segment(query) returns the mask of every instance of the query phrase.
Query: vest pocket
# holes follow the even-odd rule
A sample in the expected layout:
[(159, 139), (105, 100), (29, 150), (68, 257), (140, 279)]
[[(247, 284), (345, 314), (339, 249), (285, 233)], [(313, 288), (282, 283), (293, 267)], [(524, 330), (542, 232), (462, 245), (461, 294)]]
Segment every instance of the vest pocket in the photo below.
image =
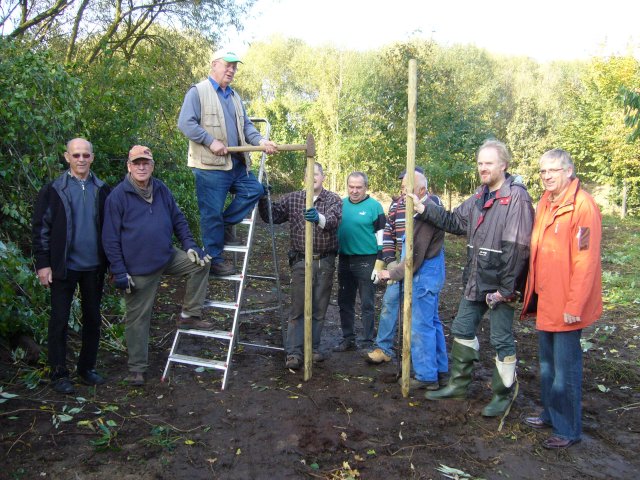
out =
[(220, 127), (221, 123), (218, 113), (214, 110), (206, 109), (202, 120), (205, 127)]
[(216, 156), (209, 152), (211, 154), (209, 155), (203, 155), (200, 160), (203, 165), (212, 166), (224, 166), (226, 163), (226, 157), (224, 156)]

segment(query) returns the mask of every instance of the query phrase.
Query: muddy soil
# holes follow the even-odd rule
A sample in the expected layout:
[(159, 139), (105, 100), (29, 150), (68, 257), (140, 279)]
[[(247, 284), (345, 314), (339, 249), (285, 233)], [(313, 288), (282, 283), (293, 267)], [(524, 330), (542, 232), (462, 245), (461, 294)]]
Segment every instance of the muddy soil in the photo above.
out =
[[(19, 395), (0, 404), (0, 479), (252, 479), (351, 478), (374, 479), (482, 478), (489, 479), (584, 479), (637, 478), (640, 470), (640, 370), (637, 353), (640, 336), (637, 311), (608, 310), (596, 327), (583, 333), (593, 344), (584, 355), (583, 412), (584, 434), (582, 442), (565, 451), (546, 451), (540, 444), (550, 431), (533, 431), (522, 424), (522, 417), (538, 412), (539, 388), (536, 335), (532, 324), (517, 323), (519, 393), (506, 419), (484, 419), (479, 412), (489, 400), (493, 350), (489, 347), (487, 326), (480, 332), (481, 354), (467, 400), (428, 402), (419, 389), (404, 399), (396, 381), (396, 362), (376, 367), (365, 364), (362, 351), (332, 353), (331, 348), (341, 337), (335, 294), (329, 309), (321, 346), (328, 359), (314, 365), (312, 379), (304, 382), (302, 371), (285, 370), (283, 351), (240, 344), (233, 357), (227, 388), (221, 391), (222, 372), (186, 366), (173, 366), (165, 383), (160, 381), (171, 344), (182, 292), (182, 281), (169, 279), (162, 285), (155, 308), (150, 347), (150, 366), (147, 385), (133, 389), (122, 381), (127, 372), (126, 354), (102, 347), (99, 356), (99, 370), (108, 377), (108, 384), (95, 388), (78, 385), (74, 397), (54, 394), (44, 382), (29, 390), (21, 379), (26, 372), (3, 352), (1, 380), (4, 391)], [(449, 328), (461, 294), (460, 280), (464, 241), (447, 236), (447, 283), (441, 298), (440, 312), (450, 346)], [(274, 347), (281, 347), (281, 316), (275, 311), (244, 315), (240, 340)], [(259, 227), (250, 273), (268, 273), (273, 267), (265, 226)], [(262, 308), (276, 297), (273, 282), (254, 281), (247, 291), (247, 309)], [(184, 341), (185, 352), (220, 359), (225, 348), (214, 340)], [(285, 305), (288, 301), (287, 225), (276, 231)], [(228, 325), (228, 313), (207, 310), (207, 317)], [(222, 297), (227, 295), (219, 282), (212, 282), (211, 291)], [(77, 334), (70, 339), (72, 350), (77, 351)], [(380, 288), (377, 300), (379, 306), (383, 292)], [(438, 468), (458, 471), (442, 473)]]

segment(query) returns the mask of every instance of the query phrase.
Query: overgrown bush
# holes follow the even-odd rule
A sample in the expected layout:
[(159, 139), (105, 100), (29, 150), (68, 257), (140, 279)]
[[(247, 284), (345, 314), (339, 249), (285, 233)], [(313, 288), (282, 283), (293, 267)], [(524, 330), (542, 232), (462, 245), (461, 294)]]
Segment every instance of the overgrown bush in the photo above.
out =
[(15, 241), (25, 250), (28, 242), (33, 200), (43, 183), (51, 178), (59, 170), (61, 154), (64, 150), (64, 142), (72, 135), (80, 108), (79, 80), (66, 72), (63, 66), (53, 60), (49, 52), (32, 50), (0, 36), (0, 238)]
[(0, 305), (0, 337), (11, 338), (21, 334), (29, 335), (40, 344), (44, 343), (47, 335), (48, 305), (48, 290), (40, 286), (31, 262), (25, 258), (17, 246), (11, 242), (7, 243), (0, 241)]

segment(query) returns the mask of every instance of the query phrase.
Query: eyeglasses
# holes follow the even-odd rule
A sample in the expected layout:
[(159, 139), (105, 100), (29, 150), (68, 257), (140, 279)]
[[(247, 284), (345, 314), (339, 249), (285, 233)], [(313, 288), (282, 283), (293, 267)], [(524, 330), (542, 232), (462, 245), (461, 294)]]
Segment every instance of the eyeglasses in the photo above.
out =
[(555, 168), (551, 169), (544, 169), (539, 171), (540, 176), (544, 177), (548, 173), (552, 175), (554, 175), (564, 170), (563, 168)]
[(153, 166), (153, 162), (128, 162), (132, 167), (140, 169), (145, 169)]
[(90, 153), (72, 153), (74, 154), (70, 154), (74, 159), (78, 159), (82, 157), (82, 158), (86, 159), (91, 158), (92, 154)]

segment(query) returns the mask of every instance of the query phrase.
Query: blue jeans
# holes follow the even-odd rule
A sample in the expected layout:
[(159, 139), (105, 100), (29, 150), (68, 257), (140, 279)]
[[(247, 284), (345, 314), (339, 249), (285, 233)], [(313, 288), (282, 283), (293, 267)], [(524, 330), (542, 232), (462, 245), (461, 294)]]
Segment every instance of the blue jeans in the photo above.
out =
[[(500, 361), (503, 361), (505, 356), (516, 355), (515, 344), (512, 328), (514, 313), (514, 307), (505, 303), (499, 303), (495, 309), (489, 311), (490, 333), (490, 338), (491, 344), (495, 349)], [(483, 301), (469, 301), (463, 297), (460, 302), (458, 311), (451, 328), (451, 332), (454, 337), (469, 340), (473, 340), (476, 336), (477, 329), (481, 320), (488, 309), (487, 304)]]
[(400, 282), (395, 283), (387, 286), (382, 301), (382, 305), (375, 346), (381, 349), (387, 355), (393, 358), (395, 354), (393, 346), (397, 328), (399, 310), (400, 294)]
[[(240, 223), (254, 207), (256, 203), (264, 194), (264, 188), (242, 162), (234, 158), (232, 170), (227, 171), (219, 170), (213, 170), (193, 169), (195, 180), (204, 250), (212, 257), (214, 263), (219, 263), (223, 261), (222, 254), (224, 243), (224, 226)], [(234, 194), (234, 198), (225, 210), (224, 206), (228, 192)]]
[(448, 363), (445, 338), (442, 324), (439, 318), (438, 311), (439, 293), (443, 286), (445, 278), (444, 252), (442, 250), (438, 256), (425, 260), (414, 275), (412, 303), (412, 323), (411, 356), (416, 379), (421, 381), (434, 382), (438, 380), (438, 373), (446, 373), (448, 369)]
[(355, 341), (356, 337), (355, 330), (355, 305), (357, 292), (359, 292), (361, 305), (361, 317), (363, 325), (363, 342), (372, 346), (375, 339), (374, 314), (375, 288), (371, 276), (377, 255), (339, 255), (338, 277), (339, 283), (338, 300), (343, 338), (349, 341)]
[(539, 347), (539, 356), (541, 383), (541, 396), (543, 411), (540, 416), (545, 422), (553, 425), (553, 433), (559, 437), (570, 440), (579, 440), (581, 436), (581, 395), (582, 373), (582, 352), (580, 344), (581, 330), (574, 330), (565, 332), (552, 332), (538, 331)]

